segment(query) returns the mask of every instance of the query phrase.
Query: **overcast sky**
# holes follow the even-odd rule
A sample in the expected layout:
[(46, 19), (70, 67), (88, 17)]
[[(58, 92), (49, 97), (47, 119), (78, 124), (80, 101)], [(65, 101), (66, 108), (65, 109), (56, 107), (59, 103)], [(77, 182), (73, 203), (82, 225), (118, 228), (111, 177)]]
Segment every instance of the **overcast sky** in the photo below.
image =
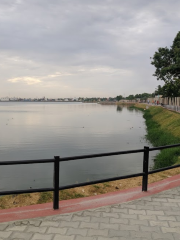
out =
[(0, 0), (0, 97), (44, 97), (90, 97), (92, 96), (103, 97), (134, 94), (146, 92), (152, 93), (158, 85), (163, 83), (152, 76), (155, 70), (154, 66), (150, 65), (150, 58), (159, 47), (164, 47), (172, 45), (173, 40), (180, 29), (180, 0), (117, 0)]

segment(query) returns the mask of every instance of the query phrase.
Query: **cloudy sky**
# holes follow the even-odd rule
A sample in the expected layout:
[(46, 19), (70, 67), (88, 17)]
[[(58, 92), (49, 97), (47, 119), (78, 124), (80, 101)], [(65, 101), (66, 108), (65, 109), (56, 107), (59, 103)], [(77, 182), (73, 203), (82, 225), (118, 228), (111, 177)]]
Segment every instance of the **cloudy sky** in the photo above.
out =
[(170, 46), (178, 31), (180, 31), (180, 0), (174, 0), (89, 0), (0, 0), (0, 97), (40, 97), (44, 96), (49, 97), (89, 97), (93, 96), (102, 97), (116, 96), (120, 94), (124, 96), (131, 94), (146, 92), (152, 93), (157, 86), (162, 83), (152, 76), (155, 69), (150, 63), (150, 58), (159, 47)]

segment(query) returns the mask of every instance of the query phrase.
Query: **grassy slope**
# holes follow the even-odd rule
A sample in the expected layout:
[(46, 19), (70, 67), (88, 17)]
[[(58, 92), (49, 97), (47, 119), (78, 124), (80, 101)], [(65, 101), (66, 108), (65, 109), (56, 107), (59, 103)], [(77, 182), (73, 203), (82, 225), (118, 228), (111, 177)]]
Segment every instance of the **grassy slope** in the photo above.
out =
[[(148, 109), (144, 110), (144, 115), (143, 115), (146, 121), (147, 129), (147, 139), (150, 140), (153, 145), (156, 146), (170, 145), (173, 144), (180, 143), (180, 114), (175, 112), (170, 111), (161, 107), (149, 107)], [(180, 151), (180, 147), (176, 148), (174, 148), (162, 150), (156, 157), (155, 162), (154, 168), (156, 169), (159, 168), (172, 165), (178, 162), (179, 162)], [(141, 106), (140, 104), (136, 105), (138, 108), (145, 109), (145, 106)]]

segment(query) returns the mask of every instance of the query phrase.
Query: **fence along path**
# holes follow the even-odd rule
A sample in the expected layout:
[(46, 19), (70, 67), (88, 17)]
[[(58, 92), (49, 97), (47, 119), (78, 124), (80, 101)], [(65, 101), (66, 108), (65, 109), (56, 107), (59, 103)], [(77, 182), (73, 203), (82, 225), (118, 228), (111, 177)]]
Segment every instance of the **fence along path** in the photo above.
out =
[[(125, 151), (116, 152), (112, 152), (96, 154), (76, 156), (70, 157), (60, 158), (59, 156), (55, 156), (54, 159), (27, 160), (15, 161), (0, 161), (0, 166), (7, 165), (5, 166), (12, 165), (29, 164), (46, 163), (50, 163), (54, 164), (54, 183), (52, 188), (45, 188), (31, 189), (6, 191), (2, 191), (0, 192), (0, 196), (4, 195), (19, 194), (25, 193), (42, 192), (46, 192), (53, 191), (53, 208), (55, 209), (59, 209), (59, 190), (63, 190), (78, 187), (84, 186), (111, 181), (112, 181), (129, 178), (140, 176), (142, 176), (142, 191), (147, 191), (148, 189), (148, 175), (151, 174), (178, 167), (180, 167), (180, 164), (171, 166), (164, 168), (148, 171), (149, 161), (149, 152), (151, 151), (160, 150), (168, 148), (180, 147), (180, 143), (178, 144), (170, 145), (151, 148), (144, 146), (144, 149), (140, 149)], [(142, 172), (129, 175), (115, 177), (111, 178), (101, 179), (93, 181), (69, 185), (64, 186), (60, 187), (59, 182), (59, 178), (60, 162), (71, 161), (82, 159), (92, 158), (117, 155), (130, 154), (138, 153), (139, 152), (143, 152)]]
[(165, 108), (170, 109), (175, 111), (180, 112), (180, 97), (175, 97), (173, 98), (167, 97), (163, 98), (162, 99), (162, 103)]

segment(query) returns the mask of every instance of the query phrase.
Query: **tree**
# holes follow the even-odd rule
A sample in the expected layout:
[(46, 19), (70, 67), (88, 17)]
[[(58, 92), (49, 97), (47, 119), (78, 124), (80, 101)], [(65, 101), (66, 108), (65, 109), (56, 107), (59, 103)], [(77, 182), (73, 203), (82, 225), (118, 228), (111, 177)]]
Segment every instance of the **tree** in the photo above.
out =
[(124, 98), (121, 96), (123, 95), (120, 95), (116, 97), (116, 100), (119, 101)]
[(155, 52), (154, 56), (151, 58), (152, 60), (151, 64), (155, 66), (156, 69), (154, 74), (152, 75), (157, 77), (157, 80), (163, 80), (166, 84), (162, 87), (163, 91), (163, 96), (174, 97), (180, 96), (180, 90), (179, 92), (180, 84), (180, 32), (178, 32), (173, 42), (173, 44), (170, 48), (164, 47), (166, 48), (159, 48), (157, 52)]
[(129, 96), (125, 98), (128, 100), (134, 100), (135, 99), (134, 95), (129, 95)]
[(155, 95), (164, 95), (164, 88), (160, 86), (162, 85), (158, 85), (158, 86), (155, 91), (154, 94)]

